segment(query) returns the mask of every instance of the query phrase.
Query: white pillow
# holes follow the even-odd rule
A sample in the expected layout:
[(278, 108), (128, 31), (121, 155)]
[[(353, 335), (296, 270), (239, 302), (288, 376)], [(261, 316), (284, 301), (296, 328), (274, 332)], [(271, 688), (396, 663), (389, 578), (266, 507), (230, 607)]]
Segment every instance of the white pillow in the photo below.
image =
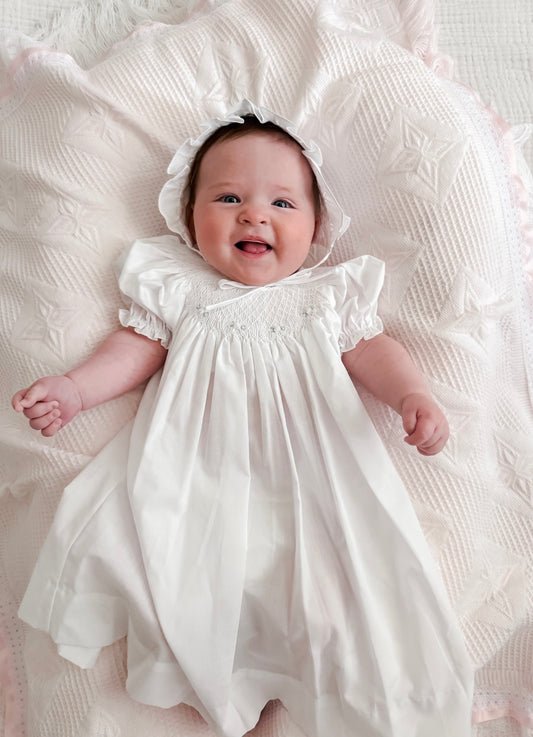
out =
[[(376, 34), (354, 29), (350, 16), (316, 0), (231, 0), (178, 26), (155, 25), (138, 31), (87, 72), (79, 68), (70, 57), (35, 46), (13, 60), (0, 109), (0, 231), (2, 242), (0, 309), (1, 453), (2, 490), (19, 499), (17, 524), (7, 524), (5, 559), (10, 589), (19, 598), (63, 487), (135, 412), (139, 391), (82, 414), (53, 439), (44, 440), (8, 407), (10, 395), (43, 374), (63, 372), (85, 358), (109, 331), (118, 326), (119, 298), (112, 266), (119, 252), (135, 238), (167, 232), (156, 202), (174, 151), (188, 137), (197, 135), (199, 124), (246, 97), (293, 121), (305, 139), (314, 138), (325, 156), (324, 174), (353, 224), (335, 250), (332, 262), (370, 252), (387, 263), (387, 277), (380, 310), (388, 332), (405, 344), (426, 375), (451, 424), (452, 438), (444, 453), (428, 461), (403, 444), (399, 419), (389, 410), (365, 396), (370, 411), (409, 490), (459, 616), (478, 672), (477, 719), (487, 718), (496, 699), (508, 713), (521, 688), (521, 625), (532, 621), (532, 583), (525, 573), (529, 563), (528, 532), (533, 472), (531, 393), (531, 286), (526, 277), (526, 248), (531, 245), (531, 224), (519, 198), (526, 193), (510, 166), (506, 138), (468, 92), (442, 80), (413, 55)], [(25, 548), (16, 555), (19, 536), (24, 534)]]

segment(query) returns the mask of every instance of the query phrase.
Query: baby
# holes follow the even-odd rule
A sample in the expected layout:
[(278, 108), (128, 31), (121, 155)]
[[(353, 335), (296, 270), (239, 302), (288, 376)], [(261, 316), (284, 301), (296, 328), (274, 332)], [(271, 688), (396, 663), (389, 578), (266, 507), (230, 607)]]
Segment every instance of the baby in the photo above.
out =
[[(219, 129), (219, 134), (211, 137), (196, 158), (191, 176), (187, 221), (197, 247), (204, 260), (229, 279), (251, 286), (271, 285), (298, 271), (305, 262), (320, 222), (320, 193), (309, 162), (302, 156), (301, 147), (284, 131), (274, 126), (255, 124), (251, 118), (246, 123)], [(159, 342), (150, 341), (128, 328), (112, 335), (87, 362), (62, 376), (45, 377), (13, 397), (13, 407), (30, 419), (30, 425), (46, 436), (53, 435), (81, 411), (111, 399), (135, 387), (155, 372), (165, 360), (166, 351)], [(370, 339), (360, 341), (342, 356), (344, 364), (353, 379), (401, 414), (408, 442), (425, 455), (435, 454), (443, 448), (448, 438), (448, 425), (445, 417), (433, 400), (421, 375), (404, 349), (390, 337), (380, 334)]]
[(335, 267), (321, 266), (346, 223), (311, 150), (287, 133), (287, 121), (247, 103), (178, 151), (169, 171), (174, 175), (161, 192), (160, 207), (173, 234), (135, 242), (124, 259), (118, 283), (131, 305), (120, 313), (123, 328), (110, 336), (86, 362), (62, 376), (43, 377), (14, 396), (13, 403), (45, 437), (52, 436), (81, 412), (129, 390), (151, 377), (131, 432), (120, 433), (67, 489), (20, 609), (21, 618), (53, 635), (62, 655), (87, 668), (102, 646), (128, 634), (129, 693), (138, 700), (165, 708), (184, 701), (198, 709), (219, 737), (240, 737), (254, 726), (267, 700), (279, 698), (309, 737), (372, 737), (468, 735), (470, 671), (461, 638), (405, 490), (349, 377), (401, 414), (407, 442), (427, 456), (440, 452), (448, 437), (448, 424), (407, 352), (383, 332), (376, 310), (384, 264), (368, 255)]

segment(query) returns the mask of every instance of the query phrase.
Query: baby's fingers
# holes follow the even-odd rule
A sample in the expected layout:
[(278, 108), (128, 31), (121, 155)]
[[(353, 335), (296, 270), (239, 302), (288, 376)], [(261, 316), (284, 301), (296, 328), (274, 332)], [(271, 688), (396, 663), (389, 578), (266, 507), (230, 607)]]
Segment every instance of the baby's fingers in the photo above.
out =
[(419, 453), (425, 456), (430, 456), (439, 453), (445, 446), (449, 437), (448, 432), (443, 430), (444, 431), (438, 431), (429, 439), (422, 443), (418, 444), (417, 448)]
[(38, 402), (46, 398), (48, 392), (45, 387), (36, 383), (26, 389), (20, 390), (12, 397), (12, 405), (16, 412), (21, 412), (31, 407)]
[(49, 437), (59, 430), (62, 425), (59, 409), (55, 409), (43, 415), (30, 420), (30, 427), (35, 430), (40, 430), (43, 436)]
[(25, 405), (23, 402), (28, 391), (28, 389), (19, 390), (13, 397), (11, 401), (13, 409), (18, 412), (23, 412)]
[(405, 437), (405, 442), (412, 446), (416, 446), (419, 452), (423, 455), (433, 455), (441, 451), (447, 442), (449, 434), (447, 423), (435, 423), (431, 418), (419, 418), (413, 431)]
[(56, 434), (63, 426), (63, 422), (61, 418), (56, 418), (50, 425), (45, 428), (41, 429), (41, 434), (45, 437), (50, 437)]
[(434, 435), (436, 431), (435, 423), (427, 418), (422, 418), (418, 417), (415, 421), (413, 426), (404, 426), (408, 434), (405, 439), (407, 443), (414, 446), (418, 446), (427, 443)]
[(407, 434), (407, 438), (415, 432), (417, 424), (418, 415), (417, 408), (413, 406), (413, 409), (408, 408), (403, 410), (402, 418), (403, 424), (404, 429)]
[(39, 418), (41, 418), (59, 408), (59, 403), (56, 401), (42, 402), (40, 401), (23, 410), (23, 414), (27, 419), (32, 420)]

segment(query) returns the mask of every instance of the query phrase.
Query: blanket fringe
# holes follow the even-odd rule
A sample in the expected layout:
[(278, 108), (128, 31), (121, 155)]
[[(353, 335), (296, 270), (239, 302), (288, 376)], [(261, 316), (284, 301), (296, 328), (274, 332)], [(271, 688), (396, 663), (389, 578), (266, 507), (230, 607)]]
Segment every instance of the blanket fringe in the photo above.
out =
[(41, 24), (35, 30), (33, 37), (47, 46), (69, 54), (73, 57), (80, 66), (86, 68), (97, 62), (114, 44), (129, 34), (140, 24), (150, 22), (179, 23), (186, 17), (197, 3), (195, 0), (100, 0), (96, 2), (87, 2), (87, 0), (77, 0), (72, 4), (53, 13)]
[[(202, 4), (202, 0), (101, 0), (94, 2), (75, 0), (73, 3), (50, 14), (31, 34), (34, 39), (51, 48), (70, 54), (80, 66), (87, 68), (96, 63), (116, 43), (133, 31), (139, 24), (151, 22), (180, 23), (193, 12), (197, 6)], [(437, 34), (434, 22), (435, 11), (434, 0), (395, 0), (406, 39), (406, 47), (440, 75), (451, 78), (453, 71), (453, 62), (449, 57), (439, 53), (437, 47)]]

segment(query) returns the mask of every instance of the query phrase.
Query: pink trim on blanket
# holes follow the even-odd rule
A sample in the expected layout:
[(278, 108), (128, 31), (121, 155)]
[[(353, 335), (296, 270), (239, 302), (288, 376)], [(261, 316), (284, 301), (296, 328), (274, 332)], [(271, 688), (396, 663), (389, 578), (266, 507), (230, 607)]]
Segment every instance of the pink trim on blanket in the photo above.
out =
[[(485, 104), (476, 90), (453, 79), (453, 60), (430, 47), (423, 58), (424, 63), (443, 79), (447, 79), (468, 92), (480, 107), (489, 115), (500, 138), (509, 169), (510, 193), (518, 219), (518, 227), (522, 249), (525, 282), (531, 309), (533, 311), (533, 224), (528, 191), (519, 170), (516, 153), (516, 145), (512, 128), (497, 112)], [(511, 694), (506, 703), (483, 705), (479, 690), (475, 689), (471, 723), (476, 724), (500, 719), (511, 718), (526, 727), (533, 727), (533, 709), (514, 703)], [(533, 402), (533, 373), (530, 373), (533, 362), (526, 366), (526, 371), (529, 375), (531, 398)], [(502, 693), (501, 687), (496, 687), (497, 692)]]
[[(529, 203), (530, 196), (519, 170), (516, 153), (517, 146), (513, 134), (513, 128), (496, 111), (484, 103), (477, 91), (467, 85), (454, 80), (454, 84), (467, 91), (491, 119), (500, 138), (509, 169), (509, 191), (518, 220), (518, 230), (520, 234), (520, 244), (522, 248), (522, 263), (524, 270), (524, 280), (529, 300), (529, 317), (533, 324), (533, 223), (531, 215), (533, 209)], [(526, 373), (529, 379), (529, 388), (531, 401), (533, 404), (533, 357), (531, 345), (526, 343), (526, 349), (530, 355), (526, 359)], [(442, 75), (437, 68), (435, 72), (450, 80), (449, 70), (444, 69)]]
[(21, 714), (16, 692), (15, 679), (13, 678), (14, 668), (10, 651), (6, 645), (6, 639), (0, 631), (0, 682), (4, 694), (5, 702), (5, 708), (4, 737), (20, 737)]
[[(529, 303), (528, 313), (530, 322), (529, 327), (533, 324), (533, 225), (529, 203), (530, 195), (520, 174), (516, 154), (516, 144), (513, 136), (512, 127), (493, 110), (487, 107), (487, 111), (491, 116), (495, 126), (500, 133), (503, 147), (510, 168), (510, 194), (513, 199), (518, 220), (518, 224), (521, 236), (522, 253), (525, 281)], [(533, 350), (526, 336), (524, 343), (526, 353), (524, 357), (526, 370), (529, 381), (530, 400), (533, 404)], [(530, 714), (528, 725), (533, 724), (533, 714)]]
[(496, 123), (499, 127), (502, 133), (502, 138), (508, 158), (511, 169), (517, 207), (520, 217), (523, 236), (525, 267), (529, 285), (531, 290), (533, 290), (533, 224), (530, 217), (528, 193), (523, 181), (518, 172), (515, 145), (511, 127), (493, 111), (490, 111)]
[[(522, 254), (525, 272), (525, 280), (531, 305), (533, 305), (533, 227), (529, 207), (529, 196), (524, 182), (519, 173), (516, 151), (516, 145), (511, 126), (493, 109), (483, 104), (477, 92), (468, 87), (467, 89), (490, 116), (500, 136), (509, 167), (511, 185), (510, 190), (519, 220), (519, 228), (521, 235)], [(489, 706), (476, 705), (473, 710), (473, 720), (474, 724), (505, 718), (511, 718), (524, 727), (533, 727), (533, 711), (527, 708), (514, 703), (511, 695), (508, 703)]]
[(511, 703), (508, 707), (480, 708), (475, 709), (473, 716), (473, 724), (478, 724), (489, 721), (505, 718), (509, 718), (513, 719), (523, 726), (528, 727), (533, 727), (533, 716), (525, 710), (516, 707)]
[[(519, 173), (516, 152), (516, 145), (511, 126), (493, 109), (485, 104), (476, 90), (463, 83), (453, 80), (455, 84), (468, 92), (482, 109), (489, 115), (501, 137), (510, 171), (510, 178), (513, 186), (511, 194), (514, 194), (514, 202), (520, 217), (520, 232), (522, 233), (523, 255), (528, 284), (530, 288), (530, 295), (533, 299), (533, 224), (529, 210), (529, 196), (523, 180)], [(436, 59), (444, 60), (448, 57), (441, 56), (433, 58), (429, 57), (424, 60), (438, 75), (446, 79), (452, 79), (452, 70), (445, 65), (442, 69), (435, 65)]]

